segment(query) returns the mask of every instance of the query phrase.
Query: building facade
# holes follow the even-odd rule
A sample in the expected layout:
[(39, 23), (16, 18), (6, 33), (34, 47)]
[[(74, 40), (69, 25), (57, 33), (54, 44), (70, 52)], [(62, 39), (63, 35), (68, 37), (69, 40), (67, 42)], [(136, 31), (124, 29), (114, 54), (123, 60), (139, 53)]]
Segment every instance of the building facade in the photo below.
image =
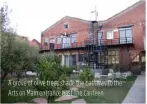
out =
[[(80, 18), (68, 17), (68, 16), (63, 18), (59, 21), (41, 33), (41, 52), (45, 52), (54, 51), (58, 54), (62, 65), (70, 66), (74, 66), (78, 69), (82, 64), (84, 65), (87, 57), (88, 60), (92, 59), (93, 56), (96, 61), (93, 64), (93, 68), (97, 69), (97, 66), (99, 66), (98, 62), (100, 61), (104, 63), (105, 63), (105, 59), (107, 56), (107, 66), (110, 67), (119, 66), (119, 69), (123, 71), (131, 70), (134, 66), (138, 68), (136, 69), (142, 70), (146, 68), (144, 68), (145, 56), (145, 47), (144, 49), (145, 43), (145, 31), (146, 27), (145, 12), (145, 1), (140, 1), (138, 2), (119, 13), (115, 15), (104, 21), (90, 21), (79, 19)], [(107, 55), (100, 55), (97, 51), (96, 55), (90, 56), (90, 52), (95, 52), (98, 50), (102, 49), (103, 46), (107, 47)], [(87, 65), (91, 65), (91, 61), (87, 63), (90, 63), (90, 64)], [(87, 46), (88, 43), (88, 48)]]

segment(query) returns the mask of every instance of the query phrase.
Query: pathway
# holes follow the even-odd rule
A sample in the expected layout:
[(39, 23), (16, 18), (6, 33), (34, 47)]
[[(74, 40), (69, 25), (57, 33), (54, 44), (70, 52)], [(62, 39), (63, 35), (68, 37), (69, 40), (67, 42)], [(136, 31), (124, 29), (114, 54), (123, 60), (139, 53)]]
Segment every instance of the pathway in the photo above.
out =
[(134, 103), (138, 104), (141, 103), (145, 103), (145, 75), (141, 74), (143, 75), (139, 75), (133, 85), (129, 91), (127, 95), (123, 101), (122, 104), (129, 103)]

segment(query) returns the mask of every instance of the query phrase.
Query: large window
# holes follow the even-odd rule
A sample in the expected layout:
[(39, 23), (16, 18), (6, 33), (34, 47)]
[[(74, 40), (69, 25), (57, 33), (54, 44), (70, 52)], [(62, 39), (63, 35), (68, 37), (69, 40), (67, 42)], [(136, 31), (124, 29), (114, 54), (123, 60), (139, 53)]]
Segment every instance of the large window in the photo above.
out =
[(133, 39), (132, 41), (133, 34), (132, 31), (132, 27), (128, 27), (126, 28), (119, 28), (120, 40), (120, 44), (131, 43), (132, 43)]
[(69, 65), (72, 66), (76, 66), (76, 55), (70, 55), (69, 60)]
[(44, 40), (44, 45), (47, 45), (48, 43), (48, 39), (46, 37)]
[(103, 44), (103, 32), (99, 31), (101, 32), (98, 32), (98, 42), (99, 46), (101, 44)]
[(57, 44), (61, 44), (62, 39), (61, 38), (57, 38)]
[(76, 41), (76, 34), (72, 34), (71, 37), (71, 43), (77, 42)]
[(107, 39), (113, 39), (113, 31), (111, 30), (112, 31), (108, 31), (107, 34)]
[(67, 66), (69, 65), (69, 56), (68, 55), (64, 55), (64, 65)]
[(70, 37), (64, 37), (63, 40), (62, 46), (63, 48), (67, 48), (70, 47)]
[(112, 51), (114, 50), (111, 51), (110, 49), (108, 52), (108, 64), (110, 65), (114, 64), (118, 64), (119, 62), (119, 51), (117, 50)]

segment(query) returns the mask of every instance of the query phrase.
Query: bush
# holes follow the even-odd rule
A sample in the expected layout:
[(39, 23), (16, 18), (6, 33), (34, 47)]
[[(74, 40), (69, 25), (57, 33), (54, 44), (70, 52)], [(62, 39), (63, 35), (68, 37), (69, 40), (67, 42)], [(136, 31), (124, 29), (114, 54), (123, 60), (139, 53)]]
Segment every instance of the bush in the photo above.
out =
[(94, 75), (90, 72), (90, 68), (89, 70), (86, 66), (84, 69), (83, 67), (83, 73), (82, 71), (79, 75), (79, 78), (80, 80), (85, 82), (88, 81), (92, 81), (94, 79)]
[[(67, 70), (63, 68), (65, 67), (63, 67), (61, 66), (58, 60), (58, 58), (56, 54), (50, 53), (47, 54), (47, 53), (43, 54), (42, 54), (39, 59), (39, 62), (37, 67), (38, 71), (37, 69), (38, 73), (37, 71), (38, 77), (39, 79), (37, 80), (44, 81), (55, 81), (59, 84), (56, 86), (49, 85), (47, 86), (34, 86), (38, 89), (37, 90), (43, 91), (47, 90), (48, 91), (61, 91), (67, 89), (67, 85), (66, 87), (63, 83), (61, 86), (60, 81), (67, 81), (67, 76), (63, 70)], [(48, 102), (54, 102), (55, 98), (59, 96), (54, 95), (50, 96), (49, 94), (48, 98)]]
[(69, 76), (74, 72), (72, 71), (76, 68), (72, 67), (69, 67), (63, 66), (63, 70), (66, 75)]

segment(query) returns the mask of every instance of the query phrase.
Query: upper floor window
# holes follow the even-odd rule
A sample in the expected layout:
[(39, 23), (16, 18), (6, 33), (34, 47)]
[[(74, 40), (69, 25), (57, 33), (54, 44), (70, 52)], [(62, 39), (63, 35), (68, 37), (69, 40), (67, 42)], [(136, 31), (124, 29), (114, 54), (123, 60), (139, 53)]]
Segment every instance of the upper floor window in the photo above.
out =
[(61, 37), (57, 38), (57, 44), (61, 44), (61, 38), (59, 38)]
[(65, 30), (66, 29), (70, 27), (69, 26), (66, 22), (64, 25)]
[(51, 38), (50, 41), (50, 43), (55, 43), (55, 39), (53, 38)]
[(48, 43), (48, 39), (46, 37), (44, 40), (44, 45), (47, 45)]
[(121, 44), (126, 43), (132, 43), (132, 39), (133, 35), (132, 31), (132, 27), (122, 27), (124, 28), (119, 28), (120, 42)]
[(107, 34), (107, 39), (113, 39), (113, 31), (111, 30), (112, 31), (108, 31)]
[(98, 33), (98, 44), (103, 44), (103, 33), (104, 32), (100, 31)]
[(76, 41), (76, 34), (72, 34), (71, 37), (71, 43), (77, 42)]
[(65, 37), (63, 38), (62, 47), (65, 48), (70, 47), (70, 37)]

